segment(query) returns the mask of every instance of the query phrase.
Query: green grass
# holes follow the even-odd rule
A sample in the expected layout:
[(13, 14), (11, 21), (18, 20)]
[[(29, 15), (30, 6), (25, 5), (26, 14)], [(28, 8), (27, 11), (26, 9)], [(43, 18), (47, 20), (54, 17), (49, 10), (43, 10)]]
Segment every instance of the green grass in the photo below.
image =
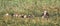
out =
[[(57, 16), (60, 16), (60, 0), (0, 0), (0, 26), (60, 26), (60, 18), (59, 17), (57, 18)], [(29, 19), (29, 18), (15, 18), (15, 17), (11, 17), (11, 16), (4, 16), (6, 13), (13, 14), (13, 13), (18, 13), (18, 14), (27, 14), (28, 15), (28, 14), (32, 14), (37, 17), (34, 17), (33, 19)], [(50, 17), (48, 22), (45, 20), (43, 22), (41, 21), (42, 19), (41, 19), (41, 15), (44, 10), (47, 10), (50, 16), (49, 16)], [(57, 20), (57, 19), (59, 19)], [(57, 19), (56, 18), (57, 18)]]
[[(49, 14), (52, 14), (54, 15), (59, 13), (60, 14), (60, 12), (59, 12), (60, 11), (60, 3), (59, 3), (60, 2), (59, 0), (0, 0), (0, 15), (2, 13), (4, 14), (4, 13), (7, 13), (8, 12), (8, 13), (16, 13), (17, 12), (17, 13), (34, 14), (36, 16), (39, 14), (40, 15), (44, 10), (47, 10), (49, 12)], [(51, 11), (51, 10), (53, 10)], [(59, 10), (59, 11), (58, 10)]]
[(46, 18), (45, 20), (41, 19), (41, 17), (29, 18), (24, 18), (16, 17), (18, 18), (14, 17), (13, 18), (9, 16), (5, 16), (1, 18), (0, 19), (0, 26), (60, 26), (60, 21), (59, 21), (60, 19), (59, 16), (57, 20), (56, 17), (52, 18), (51, 16), (47, 22)]

